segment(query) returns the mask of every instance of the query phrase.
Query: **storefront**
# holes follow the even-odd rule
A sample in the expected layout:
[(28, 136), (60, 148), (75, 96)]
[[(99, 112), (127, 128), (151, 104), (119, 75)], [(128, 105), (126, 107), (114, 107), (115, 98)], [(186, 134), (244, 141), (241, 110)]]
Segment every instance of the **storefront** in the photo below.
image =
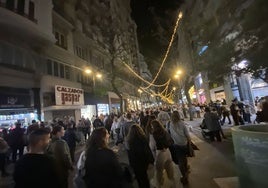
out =
[(227, 99), (226, 98), (225, 92), (223, 86), (219, 86), (221, 87), (217, 87), (210, 90), (210, 92), (211, 100), (215, 102), (216, 101), (224, 102), (222, 101)]
[(64, 86), (59, 85), (55, 85), (55, 105), (50, 106), (46, 107), (43, 108), (44, 114), (44, 120), (47, 121), (51, 121), (55, 119), (72, 119), (76, 121), (74, 122), (78, 122), (81, 117), (81, 108), (85, 108), (84, 103), (84, 93), (83, 89)]
[(28, 89), (14, 88), (4, 87), (0, 87), (0, 125), (5, 125), (7, 126), (14, 125), (15, 122), (19, 121), (25, 125), (26, 125), (30, 124), (32, 120), (37, 119), (37, 111), (34, 107), (34, 98), (32, 90)]

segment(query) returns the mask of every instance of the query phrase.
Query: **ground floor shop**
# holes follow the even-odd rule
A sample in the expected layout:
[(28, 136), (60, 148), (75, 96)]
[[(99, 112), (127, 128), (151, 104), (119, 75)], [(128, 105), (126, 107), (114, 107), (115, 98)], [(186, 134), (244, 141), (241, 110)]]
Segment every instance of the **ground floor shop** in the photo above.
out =
[(34, 120), (38, 119), (39, 115), (38, 113), (38, 109), (40, 105), (35, 98), (38, 97), (34, 90), (35, 89), (29, 88), (30, 89), (24, 88), (4, 87), (0, 87), (0, 125), (6, 126), (10, 126), (15, 124), (15, 123), (19, 121), (20, 122), (24, 125), (28, 125), (29, 124)]

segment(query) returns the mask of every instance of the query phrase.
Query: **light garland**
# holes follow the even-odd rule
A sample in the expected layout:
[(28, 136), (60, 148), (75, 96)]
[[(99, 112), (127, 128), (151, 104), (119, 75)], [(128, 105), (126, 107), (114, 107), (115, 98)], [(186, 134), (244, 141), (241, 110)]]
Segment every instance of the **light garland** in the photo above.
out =
[[(122, 62), (130, 71), (131, 72), (138, 78), (142, 81), (148, 84), (152, 84), (152, 85), (152, 86), (157, 87), (162, 87), (167, 85), (170, 81), (170, 79), (165, 83), (161, 85), (159, 85), (153, 84), (150, 82), (146, 80), (134, 71), (127, 63), (123, 62)], [(147, 89), (149, 88), (144, 88)], [(143, 87), (142, 88), (143, 90)]]
[(180, 13), (178, 14), (175, 26), (173, 30), (173, 33), (170, 41), (166, 52), (163, 59), (160, 67), (155, 77), (151, 83), (146, 87), (143, 88), (146, 89), (147, 89), (152, 86), (158, 77), (166, 61), (168, 55), (170, 51), (170, 49), (172, 45), (176, 34), (180, 19), (182, 18), (182, 12), (178, 12)]
[(161, 85), (158, 85), (154, 84), (154, 83), (158, 77), (166, 61), (168, 55), (176, 34), (180, 19), (182, 18), (182, 12), (179, 12), (174, 29), (173, 28), (173, 33), (167, 49), (167, 50), (163, 59), (160, 67), (157, 73), (152, 82), (147, 81), (134, 71), (127, 63), (123, 62), (122, 62), (130, 71), (131, 72), (138, 78), (144, 82), (148, 84), (148, 86), (144, 87), (140, 87), (145, 90), (146, 89), (150, 88), (152, 86), (157, 87), (161, 87), (166, 86), (170, 83), (170, 79), (165, 83)]

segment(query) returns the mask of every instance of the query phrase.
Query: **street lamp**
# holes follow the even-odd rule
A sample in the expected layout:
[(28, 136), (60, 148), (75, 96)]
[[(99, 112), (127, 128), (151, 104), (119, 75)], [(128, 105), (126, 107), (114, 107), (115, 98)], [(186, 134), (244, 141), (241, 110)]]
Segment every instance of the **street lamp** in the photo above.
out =
[(85, 73), (88, 74), (92, 73), (92, 70), (87, 68), (86, 70), (85, 68)]
[[(180, 77), (183, 73), (184, 72), (180, 69), (178, 69), (175, 74), (174, 77), (176, 79), (178, 79), (178, 86), (179, 84), (178, 91), (179, 89), (178, 93), (179, 91), (178, 95), (179, 93), (179, 99), (181, 99), (183, 104), (183, 100), (181, 91), (182, 87), (181, 89), (182, 85), (181, 84), (182, 79)], [(173, 89), (175, 92), (174, 88), (173, 86)]]
[(142, 105), (141, 94), (144, 92), (140, 89), (138, 89), (138, 91), (140, 95), (140, 105), (142, 109)]
[(182, 70), (178, 70), (176, 73), (177, 75), (181, 75), (182, 74)]
[(93, 85), (93, 92), (94, 90), (96, 85), (95, 78), (95, 77), (99, 79), (103, 78), (102, 77), (102, 74), (100, 73), (92, 74), (92, 73), (92, 70), (88, 68), (87, 69), (86, 68), (84, 72), (89, 75), (90, 75), (91, 73), (92, 75)]
[(102, 79), (102, 74), (98, 73), (97, 72), (96, 77), (100, 79), (101, 77)]

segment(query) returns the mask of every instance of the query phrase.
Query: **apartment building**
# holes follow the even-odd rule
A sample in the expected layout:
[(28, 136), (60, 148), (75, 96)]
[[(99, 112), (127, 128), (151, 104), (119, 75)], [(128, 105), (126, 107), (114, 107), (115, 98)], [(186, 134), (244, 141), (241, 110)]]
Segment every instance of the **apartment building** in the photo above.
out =
[[(38, 0), (0, 0), (0, 7), (0, 119), (1, 123), (12, 123), (18, 120), (24, 121), (28, 123), (33, 119), (38, 119), (46, 121), (50, 121), (56, 118), (63, 118), (67, 116), (73, 117), (77, 121), (81, 116), (81, 110), (92, 104), (95, 105), (99, 102), (112, 105), (118, 103), (117, 99), (108, 98), (108, 94), (103, 97), (97, 97), (93, 94), (99, 89), (105, 92), (111, 90), (109, 78), (110, 63), (109, 44), (105, 40), (105, 32), (102, 32), (103, 27), (102, 23), (109, 25), (109, 20), (116, 12), (115, 21), (120, 16), (121, 18), (119, 22), (123, 34), (127, 30), (131, 49), (126, 54), (132, 67), (139, 68), (138, 53), (138, 47), (135, 24), (130, 17), (130, 12), (129, 1), (111, 1), (106, 0), (92, 1), (54, 1), (48, 0), (44, 1)], [(129, 79), (121, 78), (123, 85), (121, 88), (122, 93), (135, 91), (135, 84), (128, 82), (132, 77), (127, 74)], [(88, 69), (92, 70), (91, 75), (84, 72)], [(102, 75), (102, 80), (99, 80), (99, 75)]]

